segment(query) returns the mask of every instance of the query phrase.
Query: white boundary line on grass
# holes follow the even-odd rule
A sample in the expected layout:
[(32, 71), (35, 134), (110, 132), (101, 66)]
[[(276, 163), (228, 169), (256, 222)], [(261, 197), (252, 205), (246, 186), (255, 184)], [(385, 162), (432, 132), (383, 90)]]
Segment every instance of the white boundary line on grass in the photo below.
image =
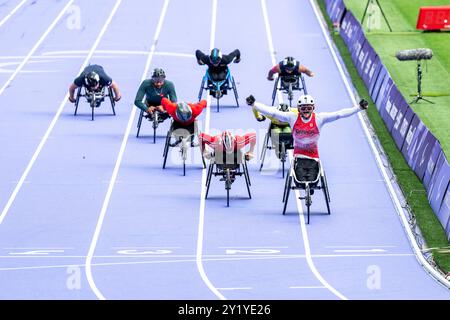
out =
[[(23, 173), (0, 215), (0, 226), (5, 218), (9, 210), (26, 179), (33, 166), (50, 135), (59, 118), (68, 99), (69, 93), (66, 93), (57, 111), (39, 144)], [(117, 0), (115, 5), (111, 12), (111, 13), (102, 29), (96, 39), (89, 53), (80, 69), (79, 73), (81, 73), (91, 58), (105, 32), (115, 13), (122, 0)], [(33, 53), (33, 52), (37, 46), (35, 46), (28, 56), (16, 70), (15, 74), (17, 74), (18, 70), (23, 66), (28, 59)], [(62, 12), (61, 10), (60, 17), (66, 11), (65, 7)], [(72, 0), (66, 5), (66, 7), (74, 1)], [(60, 19), (55, 19), (54, 23), (59, 20)]]
[[(6, 82), (0, 89), (0, 96), (10, 84), (28, 61), (34, 53), (57, 24), (66, 12), (69, 7), (73, 4), (74, 0), (70, 0), (47, 29), (37, 42), (35, 44), (28, 54), (25, 58), (16, 69), (14, 72)], [(1, 224), (1, 220), (0, 218), (0, 222)]]
[[(392, 200), (405, 231), (418, 261), (433, 278), (448, 289), (450, 289), (450, 281), (446, 280), (439, 272), (430, 266), (430, 265), (423, 256), (421, 251), (410, 228), (405, 216), (403, 213), (403, 209), (389, 177), (384, 166), (381, 158), (378, 152), (372, 137), (361, 113), (358, 113), (359, 120), (376, 160), (378, 166), (382, 174)], [(345, 75), (343, 68), (338, 58), (329, 36), (326, 31), (325, 27), (321, 20), (319, 10), (314, 0), (310, 0), (310, 4), (313, 9), (319, 25), (320, 25), (323, 35), (326, 41), (342, 79), (343, 79), (345, 86), (354, 106), (357, 104), (355, 95), (351, 87), (348, 79)]]
[(24, 5), (27, 0), (22, 0), (8, 15), (4, 17), (2, 21), (0, 23), (0, 27), (8, 21), (20, 8), (21, 7)]
[[(203, 264), (203, 240), (204, 232), (205, 212), (206, 178), (206, 174), (207, 170), (206, 168), (202, 170), (201, 188), (199, 217), (198, 234), (197, 242), (196, 259), (196, 264), (199, 272), (202, 279), (210, 290), (221, 300), (226, 300), (225, 296), (221, 294), (217, 288), (215, 288), (207, 276)], [(210, 34), (210, 49), (213, 49), (215, 41), (216, 26), (217, 8), (217, 0), (213, 0), (212, 3), (211, 29)], [(212, 96), (208, 95), (207, 100), (207, 104), (205, 120), (205, 126), (204, 131), (207, 132), (209, 131), (210, 121), (210, 113), (211, 97)]]
[[(327, 282), (321, 275), (314, 264), (311, 253), (311, 250), (308, 237), (305, 220), (303, 212), (302, 204), (299, 198), (299, 193), (296, 189), (295, 194), (297, 202), (298, 212), (300, 219), (301, 229), (305, 251), (307, 263), (315, 277), (320, 281), (320, 283), (335, 295), (339, 298), (343, 300), (347, 300), (347, 298), (338, 291)], [(266, 30), (269, 49), (271, 55), (272, 65), (276, 64), (275, 52), (274, 48), (268, 15), (266, 4), (265, 0), (261, 0), (261, 4), (263, 13)], [(278, 96), (278, 100), (281, 104), (283, 100), (281, 93)]]
[[(90, 287), (99, 300), (105, 300), (105, 298), (96, 285), (92, 273), (92, 261), (103, 223), (118, 174), (123, 157), (134, 120), (136, 111), (136, 108), (133, 107), (127, 125), (116, 162), (109, 184), (108, 188), (101, 210), (99, 217), (86, 259), (86, 268), (85, 270), (87, 279)], [(145, 80), (152, 61), (162, 26), (170, 0), (165, 0), (163, 6), (159, 19), (155, 33), (151, 49), (148, 55), (144, 71), (141, 78), (141, 82)]]

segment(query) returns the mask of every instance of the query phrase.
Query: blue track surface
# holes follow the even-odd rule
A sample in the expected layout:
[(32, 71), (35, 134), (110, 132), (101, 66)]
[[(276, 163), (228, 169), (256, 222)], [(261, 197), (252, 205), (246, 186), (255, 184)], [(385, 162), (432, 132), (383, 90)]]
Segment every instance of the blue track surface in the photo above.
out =
[[(314, 196), (310, 224), (305, 227), (292, 192), (286, 216), (281, 215), (284, 181), (273, 153), (269, 151), (263, 172), (259, 172), (259, 160), (249, 162), (252, 198), (248, 200), (244, 177), (238, 178), (232, 187), (230, 208), (226, 207), (224, 183), (213, 177), (208, 200), (202, 201), (204, 174), (197, 149), (192, 150), (184, 178), (177, 149), (171, 148), (166, 170), (162, 170), (164, 140), (169, 126), (168, 120), (158, 128), (156, 144), (152, 143), (152, 126), (144, 119), (140, 138), (136, 138), (137, 111), (133, 103), (138, 86), (154, 67), (162, 67), (175, 84), (179, 100), (195, 101), (205, 69), (197, 65), (193, 55), (196, 48), (207, 52), (212, 45), (227, 53), (239, 47), (242, 54), (242, 63), (230, 65), (240, 96), (241, 108), (235, 108), (232, 92), (222, 98), (220, 114), (216, 112), (214, 99), (209, 110), (199, 117), (200, 128), (213, 133), (226, 129), (257, 132), (259, 153), (268, 123), (257, 123), (243, 99), (251, 93), (264, 103), (270, 104), (273, 84), (265, 79), (272, 62), (261, 1), (219, 0), (214, 20), (214, 0), (185, 1), (77, 0), (72, 3), (80, 13), (80, 28), (70, 27), (71, 14), (64, 15), (0, 96), (0, 210), (0, 298), (7, 299), (334, 299), (450, 299), (449, 292), (431, 278), (417, 262), (360, 123), (356, 116), (327, 125), (322, 132), (320, 152), (330, 188), (332, 214), (328, 217), (321, 193)], [(351, 101), (309, 1), (266, 0), (276, 61), (292, 54), (316, 73), (315, 77), (306, 79), (309, 93), (315, 96), (319, 111), (330, 111), (350, 106)], [(27, 1), (0, 29), (0, 86), (4, 85), (68, 2), (62, 1)], [(107, 102), (97, 110), (94, 122), (90, 121), (90, 107), (81, 101), (77, 117), (73, 117), (74, 104), (65, 103), (67, 88), (84, 63), (100, 63), (120, 86), (123, 98), (116, 106), (117, 116), (113, 116)], [(0, 21), (21, 1), (11, 0), (0, 6)], [(109, 24), (107, 20), (117, 2), (118, 8)], [(211, 38), (211, 21), (216, 27)], [(90, 60), (88, 55), (93, 46), (95, 50)]]

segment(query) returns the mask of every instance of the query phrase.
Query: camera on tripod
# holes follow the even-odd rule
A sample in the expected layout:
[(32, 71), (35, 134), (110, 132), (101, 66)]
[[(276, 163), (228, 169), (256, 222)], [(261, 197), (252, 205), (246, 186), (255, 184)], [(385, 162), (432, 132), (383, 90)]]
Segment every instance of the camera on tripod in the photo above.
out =
[(418, 86), (417, 95), (415, 99), (410, 103), (418, 103), (419, 100), (423, 100), (432, 104), (435, 103), (427, 99), (423, 98), (421, 80), (422, 82), (422, 73), (421, 60), (429, 60), (433, 57), (433, 53), (431, 49), (423, 48), (417, 48), (419, 49), (414, 49), (399, 51), (396, 54), (396, 58), (401, 61), (406, 61), (417, 60), (417, 78)]

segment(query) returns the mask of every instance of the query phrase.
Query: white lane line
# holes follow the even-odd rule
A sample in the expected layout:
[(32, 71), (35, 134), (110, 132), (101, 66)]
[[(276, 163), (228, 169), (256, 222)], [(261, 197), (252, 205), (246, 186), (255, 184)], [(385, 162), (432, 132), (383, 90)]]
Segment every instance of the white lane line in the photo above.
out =
[[(226, 300), (226, 297), (219, 292), (213, 285), (207, 276), (203, 264), (203, 243), (204, 233), (205, 213), (205, 209), (206, 201), (205, 203), (206, 185), (206, 169), (202, 169), (202, 174), (201, 184), (200, 205), (199, 217), (198, 234), (197, 241), (196, 260), (196, 264), (200, 275), (202, 279), (209, 289), (221, 300)], [(217, 4), (217, 0), (213, 0), (212, 3), (211, 26), (210, 35), (210, 49), (214, 48), (216, 28)], [(211, 97), (212, 96), (208, 95), (207, 100), (207, 104), (205, 120), (205, 127), (204, 131), (209, 133), (210, 121), (210, 113)]]
[[(118, 266), (131, 265), (152, 264), (175, 263), (192, 263), (197, 261), (192, 254), (190, 259), (157, 260), (143, 261), (110, 262), (100, 263), (91, 264), (91, 266)], [(259, 260), (282, 259), (303, 258), (306, 256), (300, 257), (262, 257), (239, 257), (207, 258), (203, 258), (203, 261), (212, 261), (210, 262), (225, 261), (227, 262), (232, 261), (242, 261)], [(85, 267), (85, 264), (63, 264), (65, 265), (41, 266), (17, 267), (12, 267), (0, 268), (0, 271), (22, 270), (35, 269), (40, 269), (61, 268), (73, 266)], [(411, 256), (414, 254), (406, 254), (403, 256)], [(96, 256), (96, 258), (103, 258), (100, 256)]]
[(343, 245), (341, 246), (325, 246), (325, 248), (394, 248), (397, 246), (387, 246), (369, 245), (365, 246), (361, 245)]
[(228, 246), (226, 247), (219, 247), (217, 248), (224, 249), (261, 249), (285, 249), (290, 247), (284, 246)]
[[(433, 276), (433, 278), (450, 290), (450, 282), (445, 277), (432, 267), (430, 265), (423, 256), (412, 232), (408, 222), (403, 212), (402, 206), (395, 191), (382, 160), (367, 126), (360, 112), (358, 114), (359, 120), (377, 163), (380, 170), (383, 176), (390, 195), (407, 236), (419, 263), (423, 266), (425, 270)], [(355, 95), (351, 88), (349, 81), (344, 72), (343, 67), (340, 62), (323, 23), (321, 21), (319, 10), (315, 4), (314, 0), (310, 0), (310, 4), (314, 12), (323, 34), (344, 83), (353, 105), (357, 104)]]
[(20, 8), (24, 5), (27, 0), (22, 0), (7, 16), (3, 18), (3, 19), (0, 23), (0, 27), (8, 21)]
[[(202, 256), (207, 258), (214, 257), (230, 258), (231, 261), (236, 257), (252, 258), (259, 259), (261, 258), (266, 259), (289, 259), (306, 258), (306, 255), (298, 254), (274, 255), (267, 254), (261, 255), (250, 255), (242, 254), (236, 255), (211, 254)], [(413, 256), (413, 253), (393, 253), (391, 254), (321, 254), (311, 255), (312, 258), (334, 258), (375, 257), (396, 257)], [(9, 256), (0, 256), (0, 258), (75, 258), (87, 258), (87, 255), (43, 255), (31, 254), (26, 256), (22, 255), (18, 256), (7, 255)], [(153, 254), (131, 255), (119, 254), (114, 255), (96, 255), (92, 257), (97, 259), (104, 258), (158, 258), (162, 255), (156, 256)], [(197, 257), (193, 254), (180, 255), (164, 254), (164, 258), (176, 258)]]
[[(8, 87), (17, 75), (28, 61), (48, 35), (58, 23), (59, 21), (63, 16), (74, 1), (75, 0), (70, 0), (47, 29), (41, 37), (36, 43), (25, 58), (16, 69), (14, 72), (6, 82), (0, 89), (0, 95), (3, 94), (4, 90)], [(1, 224), (1, 219), (0, 222)]]
[[(136, 111), (136, 107), (132, 106), (126, 130), (124, 134), (120, 149), (112, 175), (109, 184), (108, 188), (101, 210), (94, 234), (91, 242), (86, 261), (86, 274), (89, 285), (98, 299), (105, 300), (105, 298), (96, 285), (92, 273), (92, 260), (106, 213), (118, 174), (128, 140), (134, 120)], [(141, 82), (145, 80), (151, 64), (161, 30), (170, 0), (165, 0), (162, 9), (154, 36), (152, 46), (147, 59), (144, 71), (141, 78)]]
[(337, 249), (335, 250), (332, 251), (338, 253), (340, 252), (345, 253), (356, 252), (354, 253), (361, 252), (386, 252), (386, 250), (382, 249)]
[(327, 289), (326, 287), (322, 286), (291, 286), (288, 288), (293, 289)]
[[(44, 135), (33, 155), (14, 190), (7, 203), (3, 209), (0, 218), (0, 226), (5, 218), (18, 193), (20, 190), (33, 166), (51, 133), (59, 118), (68, 99), (69, 93), (67, 92), (60, 104), (60, 105), (50, 125)], [(78, 74), (82, 72), (82, 71), (87, 65), (98, 45), (114, 15), (122, 0), (117, 0), (115, 5), (112, 10), (111, 13), (102, 29), (96, 39), (89, 53), (79, 71)], [(66, 8), (59, 14), (61, 15), (65, 12)], [(72, 0), (67, 4), (71, 4), (73, 0)]]
[[(299, 191), (295, 190), (296, 201), (298, 209), (298, 213), (300, 218), (301, 229), (307, 262), (311, 270), (318, 280), (334, 294), (338, 297), (343, 300), (347, 300), (347, 298), (338, 291), (327, 282), (321, 275), (314, 264), (312, 259), (311, 252), (308, 235), (307, 233), (305, 220), (302, 207), (302, 204), (299, 198)], [(268, 41), (269, 46), (269, 50), (271, 53), (272, 66), (276, 64), (275, 52), (273, 44), (269, 20), (265, 0), (261, 0), (261, 4), (264, 18), (265, 25)], [(278, 97), (279, 103), (282, 103), (283, 99), (281, 93)], [(290, 158), (292, 153), (289, 153)]]
[(237, 287), (233, 288), (215, 288), (218, 290), (227, 291), (242, 290), (251, 290), (254, 288), (250, 287)]

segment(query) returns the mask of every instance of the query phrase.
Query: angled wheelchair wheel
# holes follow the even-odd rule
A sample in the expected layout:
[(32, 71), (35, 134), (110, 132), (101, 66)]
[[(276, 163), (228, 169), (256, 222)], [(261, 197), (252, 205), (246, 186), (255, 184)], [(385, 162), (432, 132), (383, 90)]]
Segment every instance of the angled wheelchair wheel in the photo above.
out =
[(201, 85), (200, 88), (198, 97), (198, 101), (202, 100), (201, 99), (204, 88), (204, 86), (206, 81), (206, 77), (205, 75), (202, 79)]
[(116, 115), (115, 108), (115, 104), (114, 95), (112, 90), (109, 86), (108, 89), (108, 94), (110, 99), (112, 110), (114, 116)]
[(284, 179), (285, 174), (285, 170), (286, 154), (286, 149), (285, 144), (286, 143), (282, 142), (281, 146), (280, 159), (281, 157), (282, 167), (282, 176)]
[(166, 163), (168, 155), (169, 146), (170, 142), (171, 133), (170, 129), (167, 134), (166, 139), (163, 155), (164, 158), (163, 163), (163, 169), (165, 169), (166, 165)]
[(227, 194), (227, 207), (229, 207), (229, 195), (231, 187), (231, 178), (230, 169), (226, 169), (225, 176), (225, 187)]
[(277, 93), (278, 87), (279, 77), (277, 77), (275, 81), (272, 95), (272, 105), (273, 107), (274, 103)]
[(231, 76), (231, 81), (233, 90), (235, 97), (236, 102), (236, 106), (239, 108), (238, 94), (237, 89), (234, 78), (235, 77)]
[(247, 191), (248, 191), (249, 199), (253, 198), (252, 197), (251, 195), (250, 188), (251, 184), (249, 175), (248, 170), (246, 163), (247, 162), (244, 162), (243, 167), (244, 175), (246, 183)]
[[(269, 132), (267, 132), (265, 136), (265, 137), (262, 149), (260, 158), (261, 162), (260, 168), (259, 171), (261, 171), (263, 167), (266, 153), (268, 146), (269, 138)], [(269, 129), (270, 131), (270, 128)]]
[(74, 117), (75, 116), (77, 115), (77, 111), (80, 99), (81, 93), (82, 86), (81, 88), (80, 86), (77, 90), (75, 105)]
[(290, 193), (291, 189), (292, 178), (289, 174), (287, 177), (286, 185), (285, 187), (284, 202), (283, 215), (285, 215), (289, 198)]
[(325, 175), (323, 176), (321, 176), (321, 180), (322, 188), (324, 195), (327, 208), (328, 215), (329, 214), (331, 214), (330, 205), (330, 200), (329, 196), (327, 183)]
[(284, 189), (283, 194), (283, 198), (282, 202), (285, 202), (286, 200), (286, 195), (291, 185), (291, 176), (289, 175), (287, 175), (285, 181)]
[(208, 170), (206, 182), (206, 188), (205, 199), (207, 199), (209, 191), (209, 189), (213, 172), (214, 168), (214, 164), (212, 161), (209, 165)]
[(248, 185), (251, 186), (251, 182), (248, 169), (247, 161), (246, 161), (243, 163), (244, 173), (246, 176), (248, 180)]
[(142, 110), (141, 109), (137, 125), (137, 129), (136, 138), (140, 137), (139, 136), (142, 123), (144, 111)]

